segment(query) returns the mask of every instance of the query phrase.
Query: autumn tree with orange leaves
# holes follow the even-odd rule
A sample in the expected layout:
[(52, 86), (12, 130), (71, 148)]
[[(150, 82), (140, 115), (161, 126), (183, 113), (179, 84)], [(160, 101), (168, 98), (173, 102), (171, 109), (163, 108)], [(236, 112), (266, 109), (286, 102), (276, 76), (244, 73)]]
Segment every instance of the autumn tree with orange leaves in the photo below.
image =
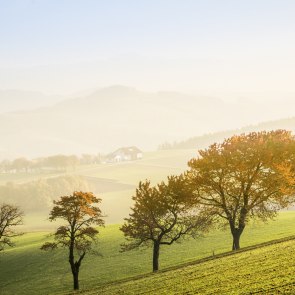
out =
[(286, 207), (294, 201), (295, 187), (294, 183), (295, 177), (294, 169), (295, 161), (295, 139), (290, 132), (283, 130), (267, 132), (254, 132), (231, 137), (220, 144), (213, 144), (207, 149), (199, 151), (199, 157), (190, 160), (188, 164), (190, 168), (187, 174), (188, 182), (192, 188), (197, 203), (203, 204), (207, 209), (207, 214), (218, 217), (229, 225), (233, 239), (232, 250), (240, 249), (240, 238), (250, 218), (257, 218), (265, 220), (274, 216), (279, 209)]
[(182, 176), (169, 176), (167, 183), (162, 182), (156, 186), (152, 186), (149, 181), (140, 182), (133, 199), (135, 203), (131, 209), (132, 213), (125, 220), (124, 225), (120, 228), (128, 242), (122, 245), (122, 251), (129, 250), (143, 246), (152, 246), (153, 250), (153, 261), (152, 263), (154, 272), (159, 269), (159, 261), (160, 247), (163, 245), (170, 245), (186, 236), (198, 237), (201, 233), (207, 230), (211, 223), (210, 216), (201, 214), (191, 201), (191, 195), (185, 182), (185, 178)]
[(98, 230), (90, 225), (104, 226), (104, 222), (102, 213), (100, 209), (97, 205), (102, 201), (91, 193), (87, 192), (75, 191), (71, 196), (62, 196), (58, 201), (54, 201), (54, 206), (50, 213), (49, 221), (54, 221), (57, 219), (63, 219), (66, 221), (66, 225), (60, 226), (54, 234), (55, 243), (46, 242), (41, 248), (43, 250), (50, 250), (55, 249), (60, 246), (68, 249), (69, 253), (69, 264), (70, 264), (73, 277), (74, 287), (75, 291), (79, 289), (79, 272), (82, 260), (83, 260), (87, 252), (91, 251), (93, 242), (95, 241), (98, 233)]

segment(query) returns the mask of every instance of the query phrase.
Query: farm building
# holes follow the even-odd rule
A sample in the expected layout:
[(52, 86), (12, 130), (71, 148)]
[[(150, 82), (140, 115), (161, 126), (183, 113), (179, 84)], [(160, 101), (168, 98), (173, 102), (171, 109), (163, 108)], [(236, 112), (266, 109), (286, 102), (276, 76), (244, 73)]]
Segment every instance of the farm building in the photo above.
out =
[(114, 162), (131, 161), (141, 159), (143, 156), (143, 154), (141, 150), (134, 146), (130, 147), (124, 147), (120, 148), (114, 152), (109, 155), (108, 156), (108, 162)]

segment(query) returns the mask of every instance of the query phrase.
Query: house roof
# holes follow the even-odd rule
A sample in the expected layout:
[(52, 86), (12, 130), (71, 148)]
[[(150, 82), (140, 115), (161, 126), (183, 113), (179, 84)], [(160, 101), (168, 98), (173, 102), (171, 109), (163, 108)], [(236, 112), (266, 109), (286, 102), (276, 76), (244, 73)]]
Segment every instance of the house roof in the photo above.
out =
[(118, 154), (133, 155), (138, 153), (142, 153), (142, 151), (135, 146), (132, 146), (128, 147), (122, 147), (118, 149), (112, 153), (107, 156), (109, 157), (113, 157), (117, 155)]

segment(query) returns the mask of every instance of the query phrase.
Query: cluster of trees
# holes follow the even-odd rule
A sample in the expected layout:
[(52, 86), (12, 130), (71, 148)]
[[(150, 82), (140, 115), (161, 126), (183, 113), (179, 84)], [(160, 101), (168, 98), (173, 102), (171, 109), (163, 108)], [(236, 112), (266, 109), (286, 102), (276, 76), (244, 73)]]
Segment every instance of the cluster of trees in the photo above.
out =
[(44, 170), (62, 171), (73, 170), (79, 165), (84, 165), (97, 164), (101, 163), (101, 154), (95, 155), (88, 154), (84, 154), (79, 157), (75, 155), (55, 155), (47, 157), (37, 158), (32, 160), (22, 157), (11, 161), (9, 160), (4, 160), (0, 162), (0, 173), (28, 173), (41, 172)]
[[(199, 157), (190, 160), (188, 164), (189, 168), (184, 174), (177, 176), (169, 176), (167, 181), (153, 186), (148, 180), (140, 182), (133, 198), (134, 204), (131, 209), (131, 213), (121, 228), (126, 238), (126, 242), (122, 246), (122, 250), (126, 251), (143, 246), (153, 246), (153, 271), (157, 271), (159, 267), (159, 254), (161, 245), (170, 245), (188, 236), (196, 238), (209, 230), (213, 224), (227, 224), (233, 238), (232, 250), (238, 250), (240, 246), (240, 238), (250, 219), (255, 218), (266, 220), (274, 216), (278, 210), (294, 203), (295, 187), (295, 139), (290, 132), (282, 130), (278, 131), (251, 133), (246, 135), (234, 136), (219, 144), (213, 144), (207, 149), (199, 151)], [(60, 246), (68, 249), (68, 259), (72, 272), (74, 284), (74, 289), (79, 289), (79, 274), (81, 263), (87, 253), (92, 250), (92, 246), (96, 239), (98, 230), (92, 226), (104, 226), (103, 214), (99, 208), (101, 200), (90, 193), (80, 191), (68, 196), (64, 196), (55, 202), (49, 218), (52, 222), (58, 218), (64, 219), (66, 223), (58, 228), (54, 235), (54, 242), (46, 243), (40, 248), (44, 250), (52, 250)]]
[[(182, 149), (194, 149), (196, 146), (201, 149), (204, 148), (208, 147), (213, 141), (221, 142), (225, 139), (223, 138), (228, 138), (232, 136), (236, 133), (241, 132), (240, 130), (232, 130), (228, 131), (223, 131), (212, 133), (210, 133), (195, 137), (192, 137), (183, 141), (165, 142), (161, 144), (158, 146), (158, 150)], [(244, 128), (246, 133), (247, 132), (252, 128)]]
[(33, 212), (47, 212), (52, 206), (53, 201), (60, 195), (66, 195), (71, 193), (77, 187), (83, 191), (87, 191), (91, 190), (89, 183), (83, 178), (78, 176), (74, 176), (66, 175), (67, 176), (53, 177), (54, 178), (41, 179), (24, 183), (19, 183), (9, 182), (3, 185), (0, 185), (0, 203), (5, 202), (9, 199), (10, 204), (18, 204), (26, 213)]
[(232, 250), (240, 250), (240, 238), (247, 224), (251, 218), (257, 218), (265, 220), (274, 216), (278, 210), (286, 207), (294, 202), (295, 192), (295, 139), (290, 132), (282, 130), (267, 132), (255, 132), (232, 137), (219, 144), (213, 144), (207, 149), (199, 151), (199, 157), (190, 160), (188, 164), (189, 168), (183, 175), (168, 177), (168, 182), (152, 187), (148, 181), (140, 183), (133, 198), (135, 203), (129, 218), (125, 218), (125, 224), (120, 228), (129, 242), (122, 247), (124, 251), (148, 244), (153, 245), (153, 271), (158, 270), (159, 245), (169, 245), (186, 235), (195, 236), (207, 230), (213, 224), (227, 224), (232, 235)]

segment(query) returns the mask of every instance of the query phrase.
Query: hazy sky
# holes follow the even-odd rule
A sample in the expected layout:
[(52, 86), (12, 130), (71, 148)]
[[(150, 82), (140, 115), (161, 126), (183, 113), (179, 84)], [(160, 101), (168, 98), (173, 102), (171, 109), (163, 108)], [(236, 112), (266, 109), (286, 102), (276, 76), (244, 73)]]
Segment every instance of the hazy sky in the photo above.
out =
[(145, 90), (175, 90), (192, 93), (224, 95), (228, 98), (245, 96), (259, 100), (268, 98), (281, 99), (283, 96), (293, 100), (295, 69), (295, 1), (277, 0), (222, 0), (103, 0), (0, 0), (0, 89), (20, 89), (37, 90), (49, 93), (69, 93), (116, 84), (122, 84), (136, 87)]

